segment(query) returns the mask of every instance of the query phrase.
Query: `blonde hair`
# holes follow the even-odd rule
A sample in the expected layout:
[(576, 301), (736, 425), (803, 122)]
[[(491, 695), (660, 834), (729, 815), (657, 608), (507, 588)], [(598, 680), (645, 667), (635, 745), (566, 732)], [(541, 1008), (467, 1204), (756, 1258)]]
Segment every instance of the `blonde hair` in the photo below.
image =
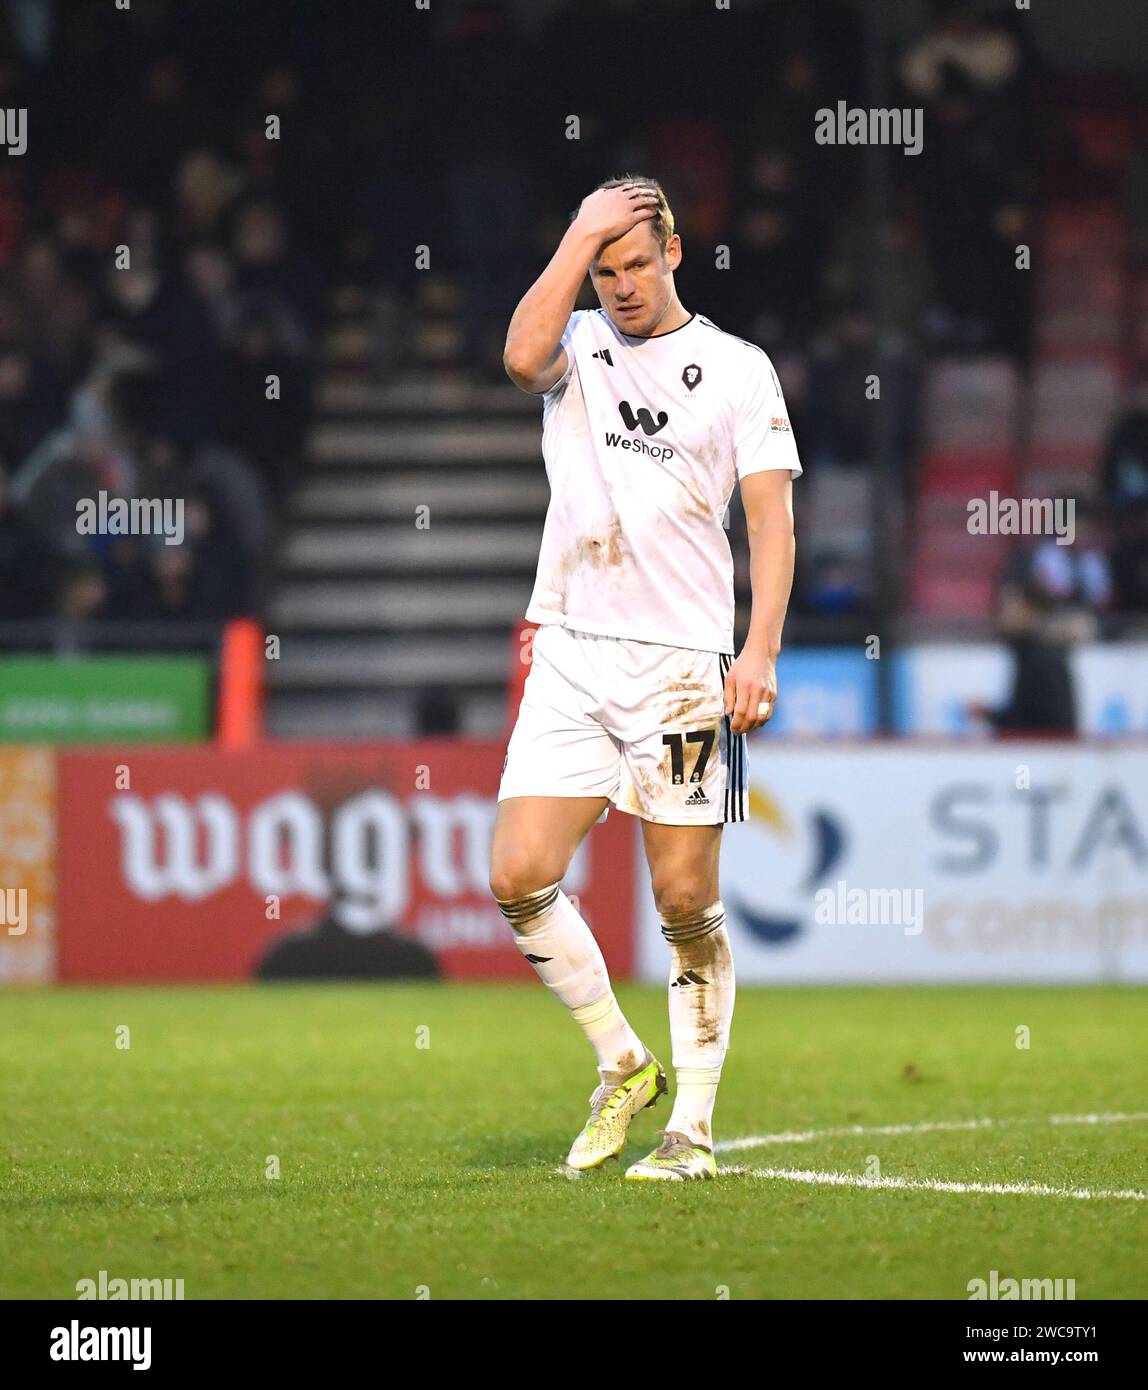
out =
[(628, 173), (618, 177), (611, 178), (599, 184), (595, 191), (617, 187), (632, 183), (651, 190), (657, 194), (656, 211), (654, 217), (647, 222), (663, 253), (675, 231), (675, 220), (664, 191), (659, 181), (651, 177), (638, 174)]

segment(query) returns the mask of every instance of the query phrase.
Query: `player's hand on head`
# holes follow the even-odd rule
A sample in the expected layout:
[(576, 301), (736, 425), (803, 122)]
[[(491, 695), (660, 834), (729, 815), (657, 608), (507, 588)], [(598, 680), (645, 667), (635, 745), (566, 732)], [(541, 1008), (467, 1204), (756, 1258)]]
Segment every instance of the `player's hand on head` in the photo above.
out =
[(763, 726), (772, 717), (777, 697), (775, 663), (770, 659), (744, 650), (731, 666), (725, 678), (724, 693), (725, 700), (724, 711), (730, 718), (730, 730), (735, 735), (751, 732)]
[(602, 243), (615, 240), (624, 235), (640, 222), (654, 218), (657, 207), (657, 194), (650, 188), (635, 184), (626, 184), (610, 188), (596, 190), (582, 200), (576, 222)]

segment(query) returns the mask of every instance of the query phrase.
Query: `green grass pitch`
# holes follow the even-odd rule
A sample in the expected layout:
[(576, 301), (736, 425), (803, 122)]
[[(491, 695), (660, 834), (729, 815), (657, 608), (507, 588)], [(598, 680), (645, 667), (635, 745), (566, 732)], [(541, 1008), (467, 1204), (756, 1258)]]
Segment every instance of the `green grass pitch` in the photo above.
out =
[[(971, 1278), (1074, 1278), (1077, 1298), (1148, 1298), (1148, 1201), (817, 1186), (741, 1173), (694, 1185), (624, 1183), (620, 1163), (572, 1181), (559, 1167), (596, 1083), (593, 1054), (561, 1008), (530, 980), (519, 985), (376, 985), (18, 991), (0, 997), (0, 1297), (74, 1298), (80, 1278), (183, 1278), (186, 1298), (236, 1298), (458, 1298), (965, 1298)], [(1005, 1122), (973, 1130), (830, 1135), (719, 1154), (719, 1164), (838, 1172), (887, 1178), (1145, 1191), (1147, 1013), (1143, 989), (1103, 988), (741, 989), (715, 1122), (718, 1141), (770, 1133), (984, 1119)], [(669, 1067), (665, 989), (629, 986), (617, 990), (631, 1021)], [(670, 1115), (666, 1099), (636, 1120), (623, 1160), (642, 1156)], [(1050, 1116), (1120, 1113), (1121, 1122), (1050, 1124)], [(130, 1028), (130, 1049), (116, 1048), (117, 1027)], [(1030, 1048), (1015, 1046), (1020, 1026), (1030, 1029)], [(275, 1154), (281, 1177), (265, 1176)]]

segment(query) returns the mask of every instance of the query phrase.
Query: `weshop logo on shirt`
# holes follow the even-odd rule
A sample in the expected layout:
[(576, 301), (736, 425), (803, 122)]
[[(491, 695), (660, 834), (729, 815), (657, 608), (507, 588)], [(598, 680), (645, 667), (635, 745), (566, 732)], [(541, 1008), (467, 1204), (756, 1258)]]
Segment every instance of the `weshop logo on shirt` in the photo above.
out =
[[(646, 406), (641, 406), (635, 411), (628, 401), (622, 400), (617, 407), (628, 430), (632, 432), (640, 426), (646, 437), (655, 434), (668, 424), (668, 414), (661, 409), (655, 417)], [(627, 439), (619, 434), (607, 431), (605, 437), (607, 445), (641, 453), (658, 460), (667, 460), (674, 457), (674, 451), (669, 445), (649, 445), (643, 438)]]
[(647, 436), (655, 434), (668, 423), (668, 414), (662, 409), (655, 418), (645, 406), (640, 406), (635, 413), (628, 401), (622, 400), (618, 406), (619, 412), (628, 430), (633, 431), (640, 425)]

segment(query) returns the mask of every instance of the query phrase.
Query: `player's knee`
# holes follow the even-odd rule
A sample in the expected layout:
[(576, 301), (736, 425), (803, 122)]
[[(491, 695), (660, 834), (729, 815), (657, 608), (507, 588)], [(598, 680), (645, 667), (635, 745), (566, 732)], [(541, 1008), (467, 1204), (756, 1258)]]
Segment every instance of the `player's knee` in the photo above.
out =
[(711, 904), (716, 896), (711, 885), (700, 878), (692, 879), (687, 877), (669, 882), (655, 891), (655, 899), (658, 912), (662, 920), (671, 922), (686, 921), (701, 913)]
[(543, 856), (520, 851), (496, 857), (492, 862), (489, 883), (491, 894), (501, 902), (514, 901), (558, 882), (563, 875), (564, 869), (551, 863)]

